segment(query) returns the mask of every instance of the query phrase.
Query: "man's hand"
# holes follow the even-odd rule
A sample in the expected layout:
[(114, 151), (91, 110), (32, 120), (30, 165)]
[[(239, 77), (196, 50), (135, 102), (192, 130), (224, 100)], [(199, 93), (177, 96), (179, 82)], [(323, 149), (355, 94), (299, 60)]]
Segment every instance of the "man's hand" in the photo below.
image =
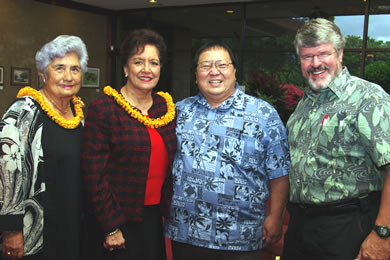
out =
[(5, 259), (17, 260), (22, 258), (24, 254), (24, 249), (23, 232), (21, 231), (13, 232), (9, 232), (5, 231), (7, 232), (3, 232), (2, 247), (2, 257)]
[(372, 231), (367, 237), (362, 244), (358, 255), (356, 259), (357, 260), (389, 260), (390, 258), (390, 238), (382, 238), (378, 236), (375, 232), (376, 231)]
[(283, 233), (282, 226), (283, 222), (283, 218), (279, 216), (275, 217), (271, 215), (270, 215), (266, 217), (266, 218), (263, 225), (263, 232), (262, 239), (265, 240), (267, 245), (272, 244), (278, 242), (281, 238)]
[(289, 189), (288, 176), (283, 176), (278, 178), (270, 180), (270, 198), (269, 211), (268, 215), (265, 220), (263, 226), (263, 232), (262, 239), (266, 241), (266, 245), (272, 244), (278, 242), (281, 238), (283, 234), (282, 228), (284, 215), (285, 207), (287, 200)]
[[(382, 238), (377, 235), (375, 231), (372, 231), (366, 238), (362, 244), (358, 255), (356, 259), (359, 260), (386, 260), (390, 259), (390, 238)], [(377, 218), (376, 219), (375, 224), (380, 225), (390, 226), (390, 170), (390, 164), (383, 166), (386, 172), (386, 176), (382, 192), (380, 206)]]

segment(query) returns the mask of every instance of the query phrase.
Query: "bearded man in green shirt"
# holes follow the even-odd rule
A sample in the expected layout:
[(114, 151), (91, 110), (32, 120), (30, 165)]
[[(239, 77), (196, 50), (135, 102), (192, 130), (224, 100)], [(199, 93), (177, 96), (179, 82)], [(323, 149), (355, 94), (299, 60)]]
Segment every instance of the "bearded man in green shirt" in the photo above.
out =
[(290, 190), (289, 210), (291, 214), (289, 228), (285, 237), (284, 260), (293, 259), (329, 259), (333, 260), (368, 259), (390, 259), (390, 113), (390, 96), (378, 85), (350, 75), (346, 67), (342, 66), (343, 51), (345, 39), (336, 25), (326, 19), (318, 18), (309, 21), (298, 29), (295, 40), (296, 50), (300, 60), (303, 77), (307, 79), (310, 87), (305, 90), (305, 94), (287, 123), (288, 136), (291, 158), (291, 166), (289, 174)]

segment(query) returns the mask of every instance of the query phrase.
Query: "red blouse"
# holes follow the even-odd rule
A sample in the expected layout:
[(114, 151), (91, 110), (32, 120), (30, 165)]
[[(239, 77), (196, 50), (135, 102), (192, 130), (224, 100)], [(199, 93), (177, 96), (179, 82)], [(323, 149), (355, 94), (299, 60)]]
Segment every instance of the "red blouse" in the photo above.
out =
[(157, 130), (152, 128), (148, 128), (149, 133), (151, 142), (151, 153), (147, 178), (145, 197), (144, 204), (147, 205), (155, 205), (160, 203), (161, 197), (161, 189), (167, 174), (168, 160), (168, 154), (164, 143), (160, 135)]

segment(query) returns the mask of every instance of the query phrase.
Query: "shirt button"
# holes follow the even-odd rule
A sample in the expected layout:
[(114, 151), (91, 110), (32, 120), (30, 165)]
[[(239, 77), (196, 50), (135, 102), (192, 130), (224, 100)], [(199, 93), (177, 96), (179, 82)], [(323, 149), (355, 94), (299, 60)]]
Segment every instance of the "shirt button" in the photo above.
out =
[(304, 156), (304, 154), (301, 154), (301, 158), (305, 157)]
[(314, 112), (316, 112), (318, 110), (314, 108), (313, 111)]
[(310, 130), (309, 131), (308, 129), (307, 134), (310, 134)]

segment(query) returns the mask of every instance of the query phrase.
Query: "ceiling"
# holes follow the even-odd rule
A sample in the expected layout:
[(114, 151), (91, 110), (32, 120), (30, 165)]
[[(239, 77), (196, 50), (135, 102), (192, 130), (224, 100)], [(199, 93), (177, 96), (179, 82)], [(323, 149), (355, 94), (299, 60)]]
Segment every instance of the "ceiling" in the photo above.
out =
[[(88, 8), (91, 10), (107, 12), (124, 11), (144, 9), (162, 9), (172, 7), (195, 7), (210, 6), (235, 5), (245, 3), (249, 3), (252, 8), (257, 5), (261, 6), (261, 9), (250, 10), (262, 13), (263, 7), (272, 6), (278, 7), (272, 12), (288, 13), (292, 16), (302, 16), (302, 13), (312, 12), (316, 10), (331, 15), (351, 15), (364, 13), (364, 5), (368, 0), (295, 0), (153, 0), (157, 3), (150, 3), (149, 0), (34, 0), (51, 4), (83, 9)], [(375, 12), (386, 13), (390, 13), (390, 4), (389, 0), (370, 0), (371, 9), (376, 9)]]
[[(242, 3), (248, 3), (250, 7), (246, 9), (250, 13), (256, 13), (257, 17), (288, 17), (310, 16), (314, 12), (319, 12), (332, 15), (343, 15), (363, 14), (366, 0), (301, 0), (154, 0), (158, 3), (150, 3), (149, 0), (35, 0), (54, 4), (61, 4), (72, 7), (85, 7), (110, 13), (152, 9), (153, 10), (174, 9), (187, 8), (202, 8), (205, 12), (201, 18), (214, 15), (206, 10), (210, 7), (230, 8), (230, 6), (240, 7)], [(390, 0), (370, 0), (378, 5), (381, 2), (386, 3)]]
[(256, 0), (249, 1), (247, 0), (157, 0), (158, 2), (154, 4), (149, 3), (149, 0), (73, 0), (73, 2), (77, 2), (83, 4), (106, 9), (111, 10), (125, 10), (134, 9), (164, 7), (176, 7), (198, 5), (205, 5), (216, 4), (229, 3), (252, 2), (256, 2)]
[[(172, 26), (186, 30), (190, 30), (193, 38), (222, 37), (228, 37), (238, 39), (243, 27), (243, 17), (245, 17), (245, 28), (247, 37), (268, 36), (272, 37), (281, 36), (289, 32), (295, 32), (298, 25), (294, 17), (322, 17), (344, 15), (363, 15), (365, 11), (365, 0), (258, 0), (157, 0), (158, 4), (152, 4), (147, 0), (34, 0), (54, 4), (59, 4), (74, 8), (79, 8), (94, 12), (102, 12), (106, 14), (116, 14), (124, 19), (123, 25), (125, 30), (129, 30), (135, 26), (144, 26), (136, 23), (146, 23), (151, 19), (156, 23)], [(389, 6), (389, 0), (372, 0), (372, 6)], [(233, 14), (227, 14), (226, 10), (234, 10)], [(243, 9), (243, 3), (247, 3)]]

